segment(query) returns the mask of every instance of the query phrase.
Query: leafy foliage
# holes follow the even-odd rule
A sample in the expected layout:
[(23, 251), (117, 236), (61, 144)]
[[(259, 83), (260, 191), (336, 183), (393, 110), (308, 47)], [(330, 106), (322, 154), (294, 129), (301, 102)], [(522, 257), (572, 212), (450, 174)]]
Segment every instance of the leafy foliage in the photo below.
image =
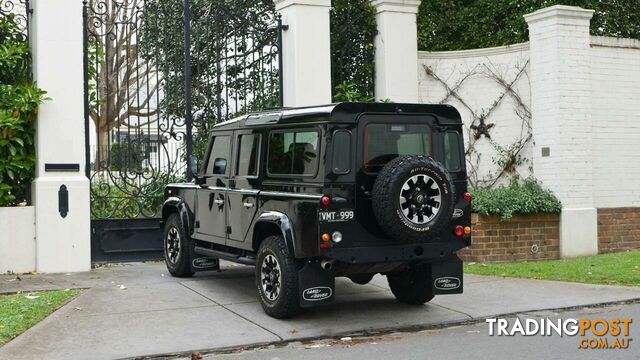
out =
[(423, 0), (418, 12), (418, 43), (421, 50), (439, 51), (446, 50), (457, 50), (498, 46), (528, 41), (528, 28), (523, 16), (524, 15), (549, 6), (560, 4), (578, 6), (588, 9), (594, 9), (595, 13), (591, 22), (591, 33), (595, 35), (621, 37), (640, 38), (640, 15), (638, 0), (479, 0), (475, 1), (461, 0)]
[(335, 101), (373, 101), (374, 95), (375, 66), (374, 61), (375, 54), (374, 39), (377, 34), (376, 11), (369, 0), (333, 0), (331, 12), (331, 51), (333, 95)]
[[(0, 14), (0, 206), (10, 206), (29, 201), (29, 188), (35, 174), (34, 170), (36, 158), (34, 142), (35, 131), (32, 124), (36, 116), (39, 104), (46, 100), (44, 91), (37, 88), (31, 77), (30, 66), (30, 55), (27, 41), (23, 33), (18, 27), (14, 14)], [(0, 9), (3, 2), (0, 0)]]
[(167, 184), (186, 180), (176, 175), (162, 172), (152, 176), (148, 174), (140, 178), (129, 178), (125, 175), (119, 177), (97, 176), (91, 180), (91, 217), (95, 219), (117, 219), (143, 217), (157, 217), (164, 199), (164, 189)]
[(509, 220), (513, 214), (554, 213), (559, 213), (561, 210), (561, 203), (549, 190), (545, 190), (538, 182), (532, 179), (521, 180), (514, 176), (509, 185), (492, 188), (471, 189), (473, 199), (471, 203), (473, 211), (482, 215), (500, 215), (502, 220)]

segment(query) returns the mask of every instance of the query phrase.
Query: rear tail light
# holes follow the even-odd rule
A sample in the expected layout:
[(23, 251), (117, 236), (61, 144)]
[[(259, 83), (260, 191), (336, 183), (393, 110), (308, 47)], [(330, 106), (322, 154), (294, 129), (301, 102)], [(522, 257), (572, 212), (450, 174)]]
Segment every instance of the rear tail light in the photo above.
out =
[(468, 202), (472, 199), (472, 197), (470, 193), (469, 192), (465, 192), (464, 194), (463, 192), (463, 199)]
[(454, 231), (454, 232), (457, 237), (462, 237), (464, 234), (464, 230), (462, 226), (461, 225), (457, 225)]
[(321, 205), (327, 207), (325, 206), (329, 206), (331, 203), (331, 199), (330, 197), (325, 195), (324, 197), (323, 195), (320, 201)]

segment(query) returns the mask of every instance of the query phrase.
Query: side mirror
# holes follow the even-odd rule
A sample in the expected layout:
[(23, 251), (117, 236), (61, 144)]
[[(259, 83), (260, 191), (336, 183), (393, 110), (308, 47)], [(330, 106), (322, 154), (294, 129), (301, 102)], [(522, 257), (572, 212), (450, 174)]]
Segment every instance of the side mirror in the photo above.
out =
[(193, 155), (192, 154), (189, 158), (188, 166), (191, 173), (194, 177), (197, 177), (198, 171), (198, 165), (197, 158)]

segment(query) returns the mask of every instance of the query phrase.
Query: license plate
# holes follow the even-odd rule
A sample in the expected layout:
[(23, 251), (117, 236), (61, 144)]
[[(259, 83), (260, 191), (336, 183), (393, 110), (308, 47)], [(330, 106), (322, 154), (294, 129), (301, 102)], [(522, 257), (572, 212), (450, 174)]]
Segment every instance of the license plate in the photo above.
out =
[(319, 214), (319, 222), (342, 222), (349, 221), (353, 219), (355, 214), (354, 210), (350, 209), (341, 209), (343, 210), (327, 211), (319, 211), (318, 216)]

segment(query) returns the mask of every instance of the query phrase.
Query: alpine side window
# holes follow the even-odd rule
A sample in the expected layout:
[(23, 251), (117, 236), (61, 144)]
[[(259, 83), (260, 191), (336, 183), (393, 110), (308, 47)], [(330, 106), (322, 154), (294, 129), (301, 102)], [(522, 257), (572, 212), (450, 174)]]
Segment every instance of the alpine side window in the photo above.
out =
[(230, 151), (230, 136), (216, 136), (212, 138), (212, 144), (208, 162), (206, 170), (206, 174), (223, 175), (227, 174), (228, 165), (227, 167)]
[(461, 161), (460, 142), (460, 135), (456, 132), (446, 132), (444, 137), (445, 159), (445, 165), (447, 169), (451, 171), (455, 171), (460, 170), (462, 165)]
[(260, 154), (260, 134), (249, 134), (247, 135), (242, 135), (238, 136), (238, 152), (236, 168), (236, 176), (258, 176), (258, 161)]
[(286, 131), (284, 132), (271, 132), (269, 141), (268, 162), (267, 166), (269, 174), (278, 175), (295, 175), (312, 176), (316, 174), (318, 166), (318, 131)]
[(349, 174), (351, 167), (351, 133), (347, 130), (336, 130), (333, 135), (333, 154), (332, 159), (333, 173), (338, 174)]

